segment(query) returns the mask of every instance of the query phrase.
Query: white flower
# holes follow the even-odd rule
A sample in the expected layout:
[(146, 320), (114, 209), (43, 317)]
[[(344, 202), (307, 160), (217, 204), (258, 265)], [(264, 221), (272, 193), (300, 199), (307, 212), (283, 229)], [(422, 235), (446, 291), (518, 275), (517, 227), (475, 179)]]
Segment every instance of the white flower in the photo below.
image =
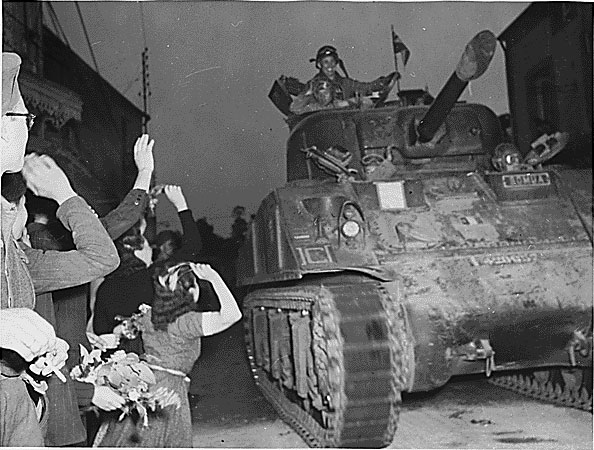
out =
[(133, 401), (134, 402), (138, 401), (140, 398), (140, 393), (134, 389), (129, 391), (128, 396), (129, 400)]
[(76, 379), (77, 379), (82, 376), (83, 373), (81, 367), (78, 365), (71, 370), (70, 374), (71, 378)]
[(95, 349), (93, 350), (89, 353), (87, 349), (81, 344), (79, 344), (80, 346), (80, 352), (82, 360), (82, 364), (85, 366), (93, 363), (94, 361), (101, 362), (101, 350), (99, 349)]
[(94, 368), (93, 371), (92, 369), (84, 380), (80, 380), (82, 381), (96, 385), (97, 379), (97, 372)]
[(117, 362), (125, 360), (127, 356), (126, 352), (123, 350), (118, 350), (108, 359), (113, 362)]

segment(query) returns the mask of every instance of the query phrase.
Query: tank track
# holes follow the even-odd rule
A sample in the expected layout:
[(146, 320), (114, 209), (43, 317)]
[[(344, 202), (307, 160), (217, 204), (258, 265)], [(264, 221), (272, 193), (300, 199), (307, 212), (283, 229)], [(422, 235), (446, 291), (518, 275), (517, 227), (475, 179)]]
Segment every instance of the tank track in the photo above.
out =
[[(244, 300), (246, 348), (255, 382), (283, 420), (291, 426), (310, 447), (384, 447), (391, 443), (396, 429), (400, 407), (400, 393), (406, 385), (410, 354), (403, 313), (379, 283), (356, 282), (347, 284), (320, 284), (290, 288), (264, 289), (250, 293)], [(277, 359), (282, 361), (280, 370), (275, 365)]]
[[(508, 390), (549, 403), (591, 412), (593, 403), (592, 392), (592, 367), (584, 369), (580, 368), (572, 369), (553, 368), (553, 369), (503, 375), (495, 375), (488, 379), (490, 383)], [(579, 373), (579, 382), (567, 380), (569, 374), (573, 379), (575, 372)]]

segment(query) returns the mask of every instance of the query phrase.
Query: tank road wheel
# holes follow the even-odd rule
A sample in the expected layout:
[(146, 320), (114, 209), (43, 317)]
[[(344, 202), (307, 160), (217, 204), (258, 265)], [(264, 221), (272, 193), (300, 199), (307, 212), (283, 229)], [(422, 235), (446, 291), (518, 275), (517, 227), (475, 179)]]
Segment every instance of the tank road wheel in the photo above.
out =
[(282, 418), (312, 447), (382, 447), (390, 444), (394, 435), (399, 414), (400, 392), (404, 385), (408, 364), (403, 316), (378, 283), (353, 282), (348, 284), (321, 284), (289, 288), (268, 289), (251, 292), (244, 300), (246, 342), (247, 352), (254, 378), (265, 396)]

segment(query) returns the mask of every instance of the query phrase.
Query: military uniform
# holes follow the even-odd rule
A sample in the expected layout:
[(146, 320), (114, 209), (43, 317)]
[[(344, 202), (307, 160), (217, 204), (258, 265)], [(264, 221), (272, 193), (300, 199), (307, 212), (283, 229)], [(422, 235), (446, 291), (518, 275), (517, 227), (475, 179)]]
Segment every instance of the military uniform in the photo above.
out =
[(312, 86), (319, 81), (328, 81), (332, 86), (334, 90), (336, 100), (346, 100), (354, 97), (357, 95), (366, 96), (371, 95), (371, 92), (383, 90), (391, 79), (388, 77), (382, 77), (370, 82), (361, 82), (350, 78), (344, 77), (337, 73), (336, 72), (333, 79), (329, 79), (321, 70), (308, 82), (308, 86)]

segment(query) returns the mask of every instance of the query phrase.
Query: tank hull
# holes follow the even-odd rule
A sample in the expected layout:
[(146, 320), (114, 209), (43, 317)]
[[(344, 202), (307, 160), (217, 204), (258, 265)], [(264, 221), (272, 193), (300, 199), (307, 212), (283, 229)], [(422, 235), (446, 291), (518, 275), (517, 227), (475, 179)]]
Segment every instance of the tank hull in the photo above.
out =
[[(391, 444), (396, 431), (402, 392), (428, 391), (444, 385), (453, 375), (483, 373), (489, 376), (525, 369), (549, 369), (554, 366), (590, 374), (578, 376), (591, 380), (592, 352), (571, 357), (570, 348), (577, 329), (587, 335), (592, 323), (592, 271), (587, 269), (592, 254), (586, 249), (573, 248), (562, 252), (550, 251), (534, 252), (537, 256), (532, 263), (505, 264), (500, 261), (520, 261), (519, 253), (491, 256), (485, 265), (476, 264), (477, 255), (422, 259), (398, 265), (398, 275), (394, 281), (382, 281), (360, 274), (309, 275), (298, 281), (267, 286), (249, 293), (244, 302), (247, 353), (256, 383), (281, 416), (313, 447), (382, 447)], [(580, 383), (575, 389), (557, 393), (564, 404), (586, 409), (591, 408), (591, 390), (582, 393)], [(508, 375), (498, 384), (511, 389), (513, 377)], [(541, 390), (545, 393), (559, 388), (543, 381)], [(534, 274), (544, 272), (551, 274), (545, 282)], [(556, 269), (563, 264), (565, 268), (562, 275)], [(554, 290), (556, 295), (542, 295)]]
[[(274, 191), (261, 205), (240, 258), (239, 281), (250, 290), (244, 303), (247, 348), (255, 379), (276, 409), (312, 446), (379, 447), (389, 445), (396, 429), (401, 392), (429, 391), (445, 384), (454, 375), (483, 373), (491, 378), (505, 373), (504, 387), (512, 387), (509, 371), (564, 369), (592, 373), (592, 242), (570, 198), (565, 197), (552, 171), (547, 189), (538, 186), (527, 192), (497, 191), (506, 179), (499, 175), (447, 171), (401, 176), (396, 181), (347, 183), (323, 182), (295, 182)], [(584, 409), (591, 408), (591, 388), (583, 393), (584, 382), (576, 382), (556, 396), (566, 403)], [(394, 187), (402, 188), (401, 208), (381, 198), (386, 187), (393, 196)], [(345, 208), (349, 220), (359, 223), (360, 233), (345, 236)], [(531, 378), (537, 392), (555, 391), (548, 380), (539, 384)]]
[[(397, 425), (401, 392), (427, 391), (442, 386), (454, 375), (483, 373), (503, 387), (579, 408), (592, 410), (592, 344), (593, 294), (591, 196), (576, 196), (553, 169), (514, 163), (513, 145), (504, 143), (500, 122), (487, 106), (457, 102), (468, 82), (485, 72), (495, 52), (496, 37), (484, 30), (469, 43), (457, 67), (431, 106), (379, 102), (371, 109), (326, 110), (287, 119), (291, 130), (287, 143), (287, 184), (271, 192), (262, 202), (240, 254), (237, 276), (239, 285), (250, 291), (244, 302), (247, 351), (256, 382), (281, 415), (311, 446), (379, 447), (391, 444)], [(509, 152), (510, 162), (495, 164), (504, 149)]]
[(569, 351), (574, 333), (579, 330), (586, 336), (592, 325), (592, 251), (586, 246), (575, 245), (559, 249), (531, 249), (470, 254), (445, 257), (421, 258), (413, 262), (393, 265), (402, 286), (401, 300), (404, 304), (415, 342), (415, 377), (411, 379), (408, 389), (412, 391), (423, 391), (441, 386), (453, 375), (491, 372), (558, 365), (563, 366), (579, 365), (585, 367), (591, 366), (591, 356), (572, 358)]

